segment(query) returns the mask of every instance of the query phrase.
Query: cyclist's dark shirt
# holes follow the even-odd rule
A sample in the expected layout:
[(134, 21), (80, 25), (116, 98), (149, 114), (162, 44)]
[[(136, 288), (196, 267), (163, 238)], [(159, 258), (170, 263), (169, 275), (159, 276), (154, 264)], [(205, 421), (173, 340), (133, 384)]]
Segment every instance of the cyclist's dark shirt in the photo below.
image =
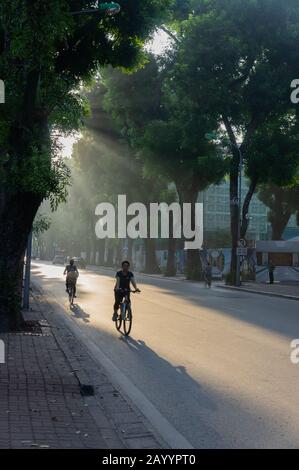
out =
[(116, 274), (116, 278), (118, 278), (120, 279), (119, 288), (124, 289), (129, 289), (131, 280), (134, 278), (134, 274), (133, 273), (129, 271), (128, 273), (124, 274), (123, 271), (118, 271)]
[(77, 272), (77, 269), (76, 265), (67, 265), (65, 269), (67, 273), (73, 272)]

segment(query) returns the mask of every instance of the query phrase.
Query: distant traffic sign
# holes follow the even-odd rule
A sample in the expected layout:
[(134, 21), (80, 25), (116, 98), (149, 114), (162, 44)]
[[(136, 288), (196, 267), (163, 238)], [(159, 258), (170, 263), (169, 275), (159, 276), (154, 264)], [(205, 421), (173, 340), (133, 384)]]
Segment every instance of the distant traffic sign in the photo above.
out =
[(238, 247), (237, 250), (237, 256), (247, 256), (248, 252), (248, 249), (243, 247)]

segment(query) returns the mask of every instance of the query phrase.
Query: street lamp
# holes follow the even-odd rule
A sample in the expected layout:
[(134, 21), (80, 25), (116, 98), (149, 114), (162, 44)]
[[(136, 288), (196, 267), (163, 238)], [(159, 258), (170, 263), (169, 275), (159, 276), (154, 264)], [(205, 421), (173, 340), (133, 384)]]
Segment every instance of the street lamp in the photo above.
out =
[(105, 16), (112, 16), (117, 14), (121, 11), (121, 7), (118, 3), (114, 2), (105, 2), (103, 3), (99, 3), (98, 7), (97, 8), (81, 10), (79, 11), (70, 12), (71, 15), (78, 15), (86, 13), (86, 14), (90, 14), (99, 13), (104, 15)]

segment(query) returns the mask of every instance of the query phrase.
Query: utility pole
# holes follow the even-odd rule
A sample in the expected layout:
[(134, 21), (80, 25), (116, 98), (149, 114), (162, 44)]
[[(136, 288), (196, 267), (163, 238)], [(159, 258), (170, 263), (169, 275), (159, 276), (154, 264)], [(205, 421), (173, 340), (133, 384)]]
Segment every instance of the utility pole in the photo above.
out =
[[(240, 147), (236, 146), (239, 152), (240, 157), (239, 162), (239, 186), (238, 191), (239, 189), (238, 196), (238, 246), (237, 250), (242, 247), (240, 245), (241, 235), (242, 213), (242, 187), (243, 165), (243, 154)], [(238, 250), (237, 255), (236, 280), (236, 284), (238, 287), (241, 286), (241, 255)]]
[(28, 241), (27, 245), (26, 256), (25, 275), (24, 280), (23, 303), (23, 309), (28, 310), (29, 308), (30, 286), (31, 261), (32, 251), (32, 240), (33, 236), (31, 231), (28, 237)]

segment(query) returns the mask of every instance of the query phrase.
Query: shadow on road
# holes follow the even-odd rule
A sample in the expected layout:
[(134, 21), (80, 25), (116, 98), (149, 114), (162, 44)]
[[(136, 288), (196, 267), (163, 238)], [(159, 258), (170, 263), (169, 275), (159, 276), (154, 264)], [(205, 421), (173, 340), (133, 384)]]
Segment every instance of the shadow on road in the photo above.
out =
[(85, 322), (88, 323), (90, 322), (89, 317), (90, 319), (90, 315), (83, 310), (78, 304), (75, 304), (70, 307), (70, 308), (73, 313), (73, 316), (79, 319), (81, 319)]

